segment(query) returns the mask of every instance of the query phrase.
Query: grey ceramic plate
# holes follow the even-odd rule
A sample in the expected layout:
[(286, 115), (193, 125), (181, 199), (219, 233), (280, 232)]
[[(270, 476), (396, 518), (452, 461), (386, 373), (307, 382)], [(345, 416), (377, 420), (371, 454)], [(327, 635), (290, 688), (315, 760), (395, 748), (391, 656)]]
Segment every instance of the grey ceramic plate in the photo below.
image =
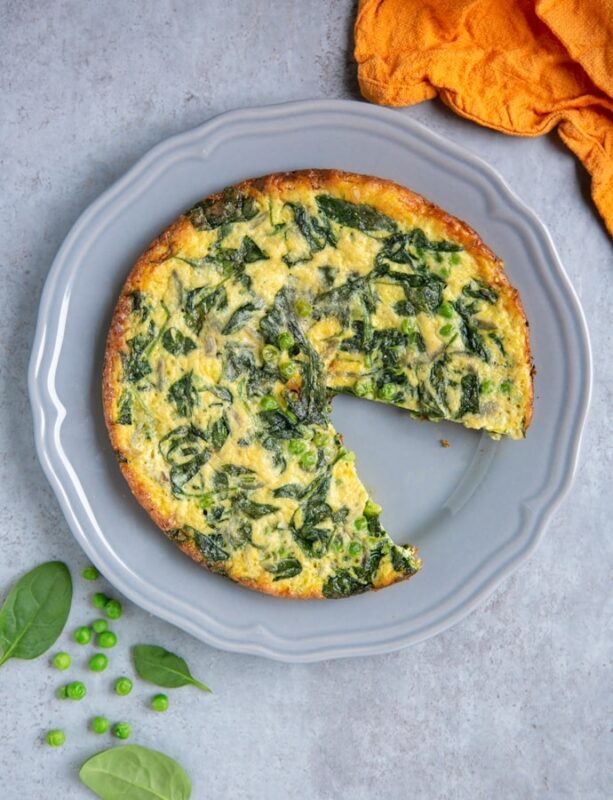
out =
[[(29, 378), (38, 454), (77, 541), (108, 579), (131, 600), (217, 647), (290, 661), (304, 661), (390, 651), (432, 636), (458, 621), (525, 560), (540, 538), (553, 509), (571, 483), (589, 397), (591, 376), (589, 344), (583, 315), (546, 230), (492, 169), (474, 156), (416, 124), (401, 113), (355, 102), (318, 101), (231, 112), (158, 145), (85, 211), (67, 237), (52, 266), (42, 298)], [(384, 509), (383, 520), (395, 539), (419, 544), (425, 567), (412, 581), (346, 600), (317, 602), (281, 600), (259, 595), (199, 569), (161, 535), (130, 494), (114, 460), (103, 423), (100, 396), (100, 373), (106, 332), (116, 297), (132, 264), (149, 241), (189, 205), (216, 189), (254, 175), (306, 167), (332, 167), (390, 178), (407, 185), (470, 223), (507, 263), (509, 277), (521, 293), (531, 325), (534, 356), (538, 368), (534, 422), (524, 442), (496, 442), (455, 425), (417, 422), (401, 411), (343, 397), (335, 400), (333, 419), (357, 454), (358, 471)], [(442, 450), (439, 439), (447, 437), (452, 447)]]

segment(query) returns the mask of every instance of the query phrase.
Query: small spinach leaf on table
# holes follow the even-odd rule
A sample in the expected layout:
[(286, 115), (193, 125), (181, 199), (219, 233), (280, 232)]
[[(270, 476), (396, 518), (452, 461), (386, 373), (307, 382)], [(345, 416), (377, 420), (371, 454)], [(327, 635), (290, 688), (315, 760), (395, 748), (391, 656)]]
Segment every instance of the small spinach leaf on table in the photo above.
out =
[(11, 658), (30, 659), (38, 657), (52, 646), (64, 628), (71, 605), (72, 595), (72, 582), (68, 568), (62, 562), (46, 562), (36, 567), (18, 580), (9, 593), (0, 611), (0, 646), (2, 650), (0, 665)]
[(133, 658), (136, 671), (141, 678), (156, 685), (168, 688), (176, 688), (191, 684), (206, 692), (212, 692), (209, 688), (193, 677), (185, 660), (179, 656), (159, 646), (153, 645), (141, 644), (133, 647)]
[(79, 776), (82, 782), (103, 800), (117, 800), (122, 797), (131, 800), (189, 800), (192, 790), (190, 778), (180, 764), (165, 754), (139, 745), (122, 745), (99, 753), (87, 760), (80, 769)]

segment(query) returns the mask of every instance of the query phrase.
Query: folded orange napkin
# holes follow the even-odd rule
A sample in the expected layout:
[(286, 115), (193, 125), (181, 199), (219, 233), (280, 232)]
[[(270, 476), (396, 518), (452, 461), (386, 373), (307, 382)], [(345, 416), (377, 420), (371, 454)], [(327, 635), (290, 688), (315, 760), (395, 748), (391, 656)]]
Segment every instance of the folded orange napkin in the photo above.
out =
[(592, 177), (592, 197), (613, 236), (613, 0), (361, 0), (355, 27), (355, 54), (361, 91), (366, 98), (377, 103), (396, 106), (413, 104), (437, 95), (456, 112), (479, 123), (510, 134), (533, 136), (548, 132), (557, 125), (560, 137), (583, 163)]

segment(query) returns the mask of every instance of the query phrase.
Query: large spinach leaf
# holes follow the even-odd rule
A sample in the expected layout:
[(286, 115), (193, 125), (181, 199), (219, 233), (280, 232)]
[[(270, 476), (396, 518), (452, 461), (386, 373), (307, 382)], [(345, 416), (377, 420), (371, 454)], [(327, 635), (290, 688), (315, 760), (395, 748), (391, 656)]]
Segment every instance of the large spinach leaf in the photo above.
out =
[(139, 745), (122, 745), (99, 753), (88, 759), (82, 766), (79, 773), (80, 780), (102, 800), (118, 800), (124, 798), (131, 800), (190, 800), (192, 790), (190, 778), (180, 764), (165, 754)]
[(0, 658), (0, 666), (10, 658), (31, 659), (38, 657), (52, 646), (64, 628), (70, 609), (72, 597), (72, 583), (69, 571), (64, 563), (54, 561), (41, 564), (20, 578), (10, 591), (0, 611), (0, 647), (2, 651)]

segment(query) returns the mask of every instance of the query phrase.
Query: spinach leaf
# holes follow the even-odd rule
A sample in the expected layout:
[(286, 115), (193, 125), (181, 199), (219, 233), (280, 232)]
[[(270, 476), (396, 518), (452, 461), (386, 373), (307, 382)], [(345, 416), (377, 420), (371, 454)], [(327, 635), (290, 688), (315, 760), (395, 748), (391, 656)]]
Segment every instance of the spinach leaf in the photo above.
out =
[(319, 210), (334, 221), (344, 226), (356, 229), (365, 233), (372, 231), (384, 230), (394, 232), (397, 226), (394, 220), (378, 211), (374, 207), (364, 204), (357, 204), (327, 195), (317, 195), (316, 200)]
[(154, 322), (150, 320), (147, 332), (138, 334), (131, 339), (127, 340), (127, 344), (130, 349), (130, 353), (123, 361), (123, 368), (124, 380), (133, 383), (137, 382), (147, 375), (151, 373), (152, 369), (148, 359), (148, 348), (155, 341), (156, 329)]
[(135, 291), (129, 295), (132, 303), (131, 313), (139, 316), (142, 322), (147, 320), (151, 310), (146, 300), (146, 296), (143, 292)]
[(333, 286), (335, 281), (335, 277), (338, 272), (338, 268), (331, 266), (319, 266), (318, 269), (321, 274), (324, 284), (329, 287)]
[(273, 565), (266, 567), (266, 570), (274, 575), (273, 581), (275, 581), (292, 578), (296, 576), (302, 572), (302, 564), (297, 558), (292, 557), (281, 560)]
[(221, 449), (226, 441), (230, 433), (229, 421), (224, 413), (220, 418), (210, 424), (207, 430), (207, 436), (214, 451), (217, 451)]
[(295, 540), (301, 548), (307, 555), (317, 558), (322, 557), (327, 551), (332, 532), (326, 529), (314, 527), (305, 527), (298, 530), (293, 529), (292, 534)]
[(278, 507), (273, 505), (255, 502), (244, 496), (238, 495), (235, 502), (238, 509), (252, 519), (259, 519), (277, 511)]
[(413, 575), (416, 571), (414, 564), (400, 546), (393, 545), (391, 552), (391, 557), (392, 565), (395, 571), (403, 573), (407, 575)]
[(124, 389), (120, 396), (118, 404), (118, 412), (116, 422), (121, 425), (132, 425), (132, 396), (130, 392)]
[(408, 235), (411, 245), (418, 250), (429, 250), (437, 252), (457, 252), (464, 249), (461, 245), (445, 240), (430, 240), (421, 228), (414, 228)]
[(173, 404), (178, 414), (184, 417), (191, 417), (194, 408), (198, 403), (198, 393), (193, 383), (193, 372), (189, 371), (170, 386), (167, 396), (168, 401)]
[(490, 287), (489, 287), (481, 281), (476, 279), (471, 281), (462, 288), (462, 293), (466, 296), (476, 299), (481, 299), (491, 304), (496, 304), (498, 297), (498, 293)]
[(300, 432), (298, 426), (285, 414), (279, 410), (273, 410), (259, 412), (258, 416), (268, 436), (278, 439), (287, 439), (300, 438)]
[(194, 540), (199, 549), (209, 562), (219, 562), (227, 560), (230, 557), (228, 552), (223, 547), (224, 542), (223, 537), (219, 534), (212, 534), (206, 535), (196, 531), (194, 533)]
[(437, 399), (443, 408), (447, 407), (446, 386), (446, 373), (445, 369), (446, 359), (444, 356), (436, 360), (432, 365), (429, 378), (431, 385), (435, 391)]
[(225, 224), (251, 220), (258, 212), (258, 207), (255, 199), (239, 192), (235, 187), (224, 189), (222, 194), (215, 199), (206, 199), (189, 210), (187, 214), (193, 226), (199, 230), (209, 230), (218, 228)]
[(402, 286), (406, 299), (412, 308), (431, 314), (435, 312), (441, 304), (443, 290), (445, 286), (445, 281), (437, 275), (426, 270), (413, 273), (405, 273), (397, 271), (387, 270), (383, 273), (378, 273)]
[(161, 341), (164, 348), (170, 353), (174, 355), (186, 355), (197, 347), (196, 343), (189, 337), (184, 335), (181, 331), (176, 328), (172, 327), (164, 331)]
[(288, 483), (273, 490), (273, 496), (276, 498), (280, 498), (301, 499), (307, 491), (305, 487), (296, 483)]
[(494, 333), (490, 333), (489, 336), (495, 343), (503, 356), (506, 356), (506, 351), (502, 339), (498, 335)]
[(207, 435), (193, 424), (179, 426), (160, 439), (159, 450), (166, 462), (171, 465), (170, 474), (171, 490), (175, 496), (180, 496), (185, 493), (186, 486), (199, 472), (201, 468), (210, 458), (210, 451), (206, 449)]
[(239, 376), (244, 375), (249, 377), (253, 377), (256, 371), (255, 358), (253, 352), (249, 349), (229, 344), (225, 349), (224, 354), (224, 375), (230, 381), (235, 381)]
[(297, 204), (289, 203), (288, 204), (292, 210), (297, 227), (310, 248), (312, 254), (321, 250), (328, 244), (335, 246), (337, 241), (330, 227), (328, 219), (321, 220), (308, 214), (307, 210), (302, 206)]
[(373, 547), (369, 549), (363, 561), (362, 569), (364, 570), (364, 574), (368, 576), (371, 582), (375, 575), (379, 567), (381, 561), (387, 550), (387, 545), (383, 542), (379, 542)]
[(469, 413), (479, 414), (479, 381), (476, 374), (470, 373), (462, 377), (461, 382), (461, 388), (462, 392), (460, 406), (456, 418), (461, 418), (464, 414)]
[(240, 253), (242, 261), (246, 263), (253, 263), (262, 260), (268, 260), (269, 256), (265, 254), (253, 239), (248, 236), (244, 236), (240, 248)]
[(242, 328), (258, 308), (254, 303), (249, 302), (242, 305), (234, 311), (222, 330), (222, 335), (228, 335)]
[(359, 577), (350, 570), (339, 570), (336, 574), (328, 577), (324, 583), (322, 591), (325, 597), (329, 599), (347, 597), (359, 593), (367, 591), (371, 586), (371, 582), (364, 577)]
[(209, 688), (193, 677), (184, 659), (177, 655), (159, 646), (143, 644), (139, 644), (132, 648), (133, 661), (137, 674), (144, 680), (159, 686), (169, 688), (178, 688), (190, 684), (206, 692), (212, 692)]
[(111, 748), (95, 755), (87, 760), (80, 769), (79, 776), (83, 783), (103, 800), (118, 800), (118, 798), (130, 798), (130, 800), (190, 800), (192, 788), (190, 778), (179, 763), (160, 752), (138, 745), (129, 744)]
[(418, 393), (419, 409), (420, 413), (429, 418), (434, 419), (443, 417), (444, 413), (438, 403), (436, 399), (425, 384), (426, 383), (420, 383), (418, 387)]
[(72, 597), (72, 582), (68, 568), (61, 562), (54, 561), (41, 564), (20, 578), (10, 591), (0, 611), (0, 646), (2, 653), (0, 660), (0, 666), (10, 658), (31, 659), (38, 657), (52, 646), (64, 628), (70, 609)]
[(183, 311), (186, 323), (191, 330), (199, 336), (205, 320), (210, 311), (214, 308), (221, 309), (227, 305), (227, 296), (224, 286), (218, 286), (212, 289), (206, 286), (190, 290), (191, 291), (187, 292)]
[(476, 354), (487, 363), (489, 360), (489, 353), (484, 343), (482, 336), (477, 330), (472, 320), (471, 313), (461, 300), (458, 300), (453, 304), (461, 320), (459, 326), (461, 336), (467, 351)]

